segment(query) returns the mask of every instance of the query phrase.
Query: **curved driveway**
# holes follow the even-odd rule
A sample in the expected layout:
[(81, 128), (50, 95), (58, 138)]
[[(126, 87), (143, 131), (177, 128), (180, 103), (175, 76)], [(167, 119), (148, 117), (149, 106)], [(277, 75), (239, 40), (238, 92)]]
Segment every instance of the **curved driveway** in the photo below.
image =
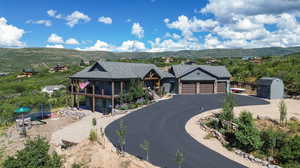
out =
[[(171, 99), (159, 102), (130, 114), (122, 118), (127, 126), (126, 145), (126, 152), (139, 157), (146, 157), (139, 145), (146, 139), (150, 142), (150, 153), (149, 151), (150, 162), (155, 165), (165, 168), (176, 168), (175, 155), (177, 148), (184, 152), (184, 159), (183, 168), (238, 168), (245, 167), (233, 161), (232, 161), (200, 144), (189, 135), (185, 130), (185, 124), (190, 118), (200, 113), (203, 106), (204, 111), (220, 108), (223, 104), (224, 98), (224, 94), (217, 94), (213, 95), (178, 95)], [(254, 97), (235, 95), (236, 103), (240, 106), (250, 105), (267, 104), (267, 102)], [(105, 133), (113, 144), (118, 144), (118, 138), (115, 132), (118, 128), (118, 120), (112, 123), (106, 128)]]

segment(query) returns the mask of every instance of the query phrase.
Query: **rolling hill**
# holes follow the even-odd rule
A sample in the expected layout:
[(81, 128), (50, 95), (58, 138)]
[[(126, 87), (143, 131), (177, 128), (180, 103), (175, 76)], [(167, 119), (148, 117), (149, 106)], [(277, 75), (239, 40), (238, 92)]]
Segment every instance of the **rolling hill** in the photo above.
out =
[(216, 58), (227, 57), (233, 57), (254, 56), (258, 57), (269, 56), (280, 56), (300, 52), (300, 47), (293, 47), (287, 48), (274, 47), (270, 48), (242, 49), (220, 49), (194, 50), (186, 50), (174, 52), (159, 52), (155, 53), (145, 52), (139, 52), (135, 53), (127, 52), (116, 52), (94, 51), (81, 51), (66, 49), (42, 48), (0, 48), (0, 72), (4, 72), (19, 71), (23, 68), (34, 66), (43, 65), (50, 66), (56, 64), (78, 64), (82, 60), (92, 60), (107, 59), (112, 60), (124, 58), (144, 59), (145, 58), (170, 57), (195, 58), (216, 57)]

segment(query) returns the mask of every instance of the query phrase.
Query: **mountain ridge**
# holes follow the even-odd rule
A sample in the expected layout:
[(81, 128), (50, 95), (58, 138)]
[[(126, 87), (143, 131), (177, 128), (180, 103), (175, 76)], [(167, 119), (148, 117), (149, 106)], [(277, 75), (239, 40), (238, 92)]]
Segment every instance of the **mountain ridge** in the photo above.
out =
[(127, 59), (143, 59), (148, 58), (171, 57), (177, 57), (193, 59), (194, 58), (205, 58), (212, 57), (216, 58), (231, 57), (238, 57), (251, 56), (255, 57), (274, 56), (281, 56), (295, 53), (300, 52), (300, 46), (296, 47), (290, 47), (286, 48), (276, 47), (263, 48), (241, 49), (216, 49), (194, 50), (169, 51), (161, 52), (119, 52), (97, 51), (80, 51), (72, 49), (44, 48), (0, 48), (0, 72), (14, 71), (18, 71), (23, 68), (38, 64), (45, 64), (49, 65), (60, 64), (78, 64), (82, 60), (88, 61), (91, 60), (110, 59), (108, 60)]

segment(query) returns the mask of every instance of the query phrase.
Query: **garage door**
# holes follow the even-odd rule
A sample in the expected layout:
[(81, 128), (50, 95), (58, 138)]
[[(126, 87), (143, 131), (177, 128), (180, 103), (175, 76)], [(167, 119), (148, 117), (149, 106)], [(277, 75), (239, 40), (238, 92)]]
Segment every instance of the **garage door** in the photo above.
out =
[(196, 94), (196, 83), (189, 83), (185, 82), (187, 83), (182, 83), (182, 92), (180, 93), (185, 94)]
[(225, 93), (226, 91), (226, 83), (224, 82), (219, 82), (217, 85), (217, 92), (220, 93)]
[(200, 94), (210, 94), (214, 93), (214, 83), (210, 83), (208, 82), (206, 83), (200, 83)]

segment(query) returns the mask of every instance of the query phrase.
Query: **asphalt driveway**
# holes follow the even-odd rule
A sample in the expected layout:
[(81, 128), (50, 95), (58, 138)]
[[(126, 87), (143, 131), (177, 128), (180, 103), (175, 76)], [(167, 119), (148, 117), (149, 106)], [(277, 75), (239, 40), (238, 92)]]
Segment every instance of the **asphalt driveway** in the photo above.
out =
[[(164, 168), (176, 168), (175, 155), (177, 148), (184, 152), (184, 159), (183, 168), (238, 168), (245, 167), (233, 161), (232, 161), (213, 151), (200, 144), (189, 135), (185, 130), (185, 124), (190, 118), (200, 113), (203, 106), (204, 111), (220, 108), (224, 101), (224, 94), (217, 94), (213, 95), (179, 95), (171, 99), (159, 102), (150, 106), (128, 115), (122, 118), (127, 126), (126, 147), (126, 152), (139, 157), (146, 157), (139, 145), (145, 140), (150, 141), (150, 150), (149, 154), (151, 163)], [(251, 105), (268, 104), (268, 102), (254, 97), (235, 95), (236, 103), (240, 106)], [(115, 132), (118, 128), (119, 121), (117, 120), (109, 125), (106, 129), (105, 132), (108, 137), (114, 144), (118, 144), (118, 138)]]

